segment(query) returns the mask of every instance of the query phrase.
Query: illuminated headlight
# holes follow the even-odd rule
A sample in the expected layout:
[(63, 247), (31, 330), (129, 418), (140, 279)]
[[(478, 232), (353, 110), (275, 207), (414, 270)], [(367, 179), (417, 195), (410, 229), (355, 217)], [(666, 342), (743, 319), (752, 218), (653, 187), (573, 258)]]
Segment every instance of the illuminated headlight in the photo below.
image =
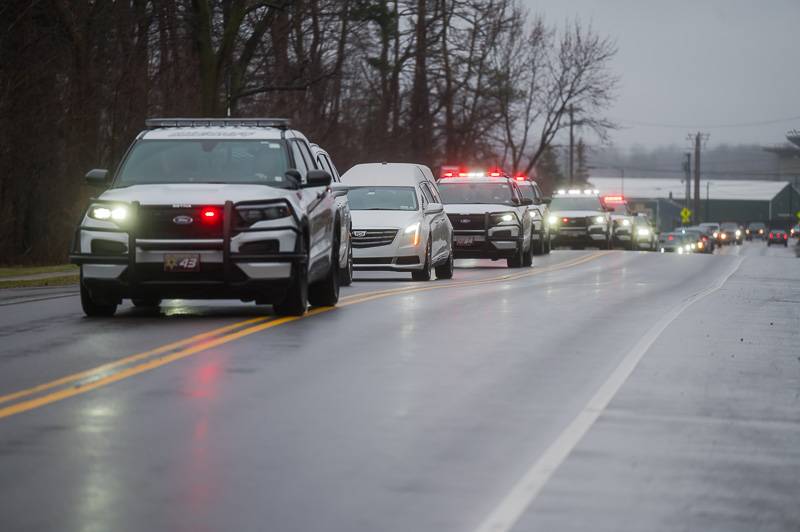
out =
[(420, 240), (420, 223), (418, 222), (413, 224), (412, 224), (405, 228), (404, 233), (407, 237), (412, 245), (417, 246)]
[(649, 228), (642, 227), (637, 230), (637, 232), (638, 236), (643, 237), (649, 237), (651, 233)]
[(515, 225), (519, 222), (515, 214), (510, 212), (506, 213), (493, 214), (491, 217), (491, 221), (492, 225)]
[(623, 219), (621, 223), (622, 225), (622, 226), (626, 227), (630, 226), (631, 221), (627, 219)]
[(660, 249), (660, 253), (665, 253), (665, 248), (661, 247)]
[(552, 215), (548, 217), (548, 221), (549, 225), (554, 226), (552, 225), (557, 225), (558, 221), (558, 217), (553, 215)]
[(720, 236), (721, 239), (723, 240), (727, 238), (727, 237), (726, 233), (721, 233)]
[(713, 232), (713, 236), (715, 239), (719, 237), (719, 232), (715, 232), (717, 231)]
[(748, 228), (746, 231), (747, 236), (748, 235), (750, 234), (750, 230)]
[(697, 245), (696, 243), (692, 243), (691, 246), (692, 249), (696, 249)]
[(683, 247), (678, 247), (677, 249), (677, 253), (679, 254), (683, 254), (684, 252), (684, 251)]
[(741, 236), (741, 230), (736, 229), (735, 234), (737, 238)]
[[(758, 233), (764, 235), (764, 231), (763, 229), (759, 229)], [(792, 229), (792, 233), (796, 232), (794, 231), (796, 230)]]
[(128, 211), (127, 207), (119, 205), (121, 206), (92, 206), (89, 211), (89, 217), (94, 219), (106, 221), (108, 220), (112, 220), (116, 222), (122, 222), (128, 217)]
[(541, 214), (536, 210), (531, 210), (530, 212), (529, 210), (530, 216), (533, 220), (541, 219)]
[(288, 205), (275, 205), (259, 206), (256, 205), (252, 206), (243, 206), (236, 209), (241, 219), (246, 225), (250, 225), (262, 221), (274, 220), (284, 218), (290, 216), (292, 212)]
[(605, 222), (605, 218), (602, 216), (598, 216), (594, 218), (594, 222), (597, 224), (602, 224)]

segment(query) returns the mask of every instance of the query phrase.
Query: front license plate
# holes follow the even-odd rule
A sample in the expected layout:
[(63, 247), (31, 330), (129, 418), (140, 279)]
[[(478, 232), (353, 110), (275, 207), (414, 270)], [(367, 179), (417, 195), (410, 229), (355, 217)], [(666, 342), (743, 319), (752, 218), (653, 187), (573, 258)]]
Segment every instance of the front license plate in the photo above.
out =
[(164, 256), (164, 271), (169, 272), (195, 272), (200, 271), (200, 254), (169, 254)]
[(471, 246), (480, 243), (484, 241), (484, 236), (455, 236), (454, 241), (455, 245), (460, 246)]

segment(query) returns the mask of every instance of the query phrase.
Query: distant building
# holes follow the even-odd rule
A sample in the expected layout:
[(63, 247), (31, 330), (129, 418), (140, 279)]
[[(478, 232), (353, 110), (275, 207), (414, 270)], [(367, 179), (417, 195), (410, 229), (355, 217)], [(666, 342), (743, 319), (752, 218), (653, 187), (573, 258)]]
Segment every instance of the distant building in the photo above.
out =
[(795, 129), (788, 132), (786, 136), (788, 143), (781, 145), (763, 148), (768, 152), (773, 153), (778, 156), (778, 172), (781, 179), (792, 181), (797, 186), (800, 181), (800, 150), (800, 130)]
[[(788, 226), (796, 222), (800, 206), (800, 192), (789, 183), (784, 181), (742, 180), (712, 179), (701, 179), (701, 211), (698, 218), (703, 221), (730, 221), (742, 223), (760, 221), (783, 226)], [(589, 182), (603, 194), (624, 194), (634, 210), (649, 212), (657, 222), (660, 230), (669, 230), (681, 224), (680, 212), (687, 204), (685, 196), (685, 183), (679, 179), (615, 177), (590, 177)]]

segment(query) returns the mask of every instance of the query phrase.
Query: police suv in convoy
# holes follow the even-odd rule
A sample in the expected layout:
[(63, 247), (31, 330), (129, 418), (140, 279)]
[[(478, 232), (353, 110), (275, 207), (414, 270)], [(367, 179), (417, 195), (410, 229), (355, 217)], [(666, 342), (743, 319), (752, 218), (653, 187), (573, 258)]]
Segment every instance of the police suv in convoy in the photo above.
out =
[(558, 190), (554, 196), (550, 205), (550, 213), (549, 221), (553, 247), (564, 246), (575, 248), (596, 247), (609, 250), (612, 246), (612, 229), (610, 216), (606, 208), (601, 202), (598, 191), (594, 189), (572, 190)]
[(524, 197), (516, 181), (500, 170), (491, 170), (487, 173), (460, 171), (453, 177), (442, 177), (437, 183), (447, 214), (453, 227), (455, 258), (488, 258), (494, 260), (506, 258), (508, 267), (530, 266), (532, 262), (533, 244), (532, 238), (533, 224), (529, 209), (534, 201)]
[(635, 215), (629, 208), (625, 197), (621, 195), (607, 195), (601, 197), (601, 201), (610, 215), (612, 226), (612, 245), (618, 245), (626, 248), (632, 250), (636, 248), (636, 234), (634, 230), (634, 226), (636, 221)]
[(309, 305), (325, 306), (337, 304), (341, 271), (348, 258), (341, 256), (344, 238), (350, 238), (331, 185), (330, 170), (320, 168), (304, 135), (290, 128), (286, 119), (153, 119), (146, 122), (148, 129), (138, 135), (112, 176), (105, 170), (91, 170), (87, 175), (88, 182), (109, 188), (90, 204), (76, 232), (71, 260), (81, 266), (80, 294), (84, 312), (90, 316), (112, 316), (122, 299), (131, 299), (134, 305), (156, 307), (164, 298), (232, 298), (272, 305), (279, 315), (302, 315)]

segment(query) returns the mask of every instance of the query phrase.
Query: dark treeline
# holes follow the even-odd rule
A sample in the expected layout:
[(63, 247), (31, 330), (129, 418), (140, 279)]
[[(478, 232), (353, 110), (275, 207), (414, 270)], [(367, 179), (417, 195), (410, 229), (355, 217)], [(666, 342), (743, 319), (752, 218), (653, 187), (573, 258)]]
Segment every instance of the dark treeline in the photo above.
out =
[(83, 185), (82, 176), (91, 167), (114, 167), (148, 116), (288, 116), (296, 127), (329, 150), (342, 171), (356, 162), (382, 160), (423, 162), (433, 167), (443, 164), (499, 164), (508, 169), (530, 172), (541, 165), (540, 179), (547, 188), (558, 172), (550, 147), (556, 135), (568, 126), (568, 109), (572, 106), (578, 126), (602, 134), (611, 126), (601, 115), (615, 94), (616, 79), (609, 67), (615, 44), (578, 21), (554, 26), (524, 11), (515, 0), (8, 0), (0, 8), (0, 231), (0, 263), (64, 260), (74, 225), (92, 192)]

